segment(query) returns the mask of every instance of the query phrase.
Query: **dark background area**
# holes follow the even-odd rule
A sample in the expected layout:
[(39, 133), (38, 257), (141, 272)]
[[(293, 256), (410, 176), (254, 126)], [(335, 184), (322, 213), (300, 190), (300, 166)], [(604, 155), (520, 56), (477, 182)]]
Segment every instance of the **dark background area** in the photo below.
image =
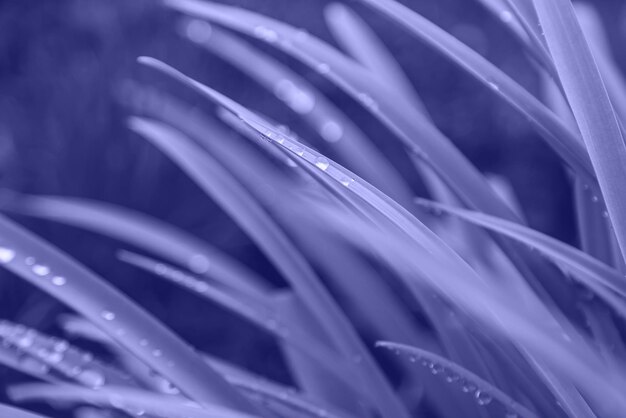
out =
[[(119, 89), (130, 79), (158, 85), (159, 81), (135, 63), (139, 54), (158, 57), (254, 109), (262, 109), (278, 121), (298, 131), (297, 115), (223, 62), (180, 38), (175, 31), (178, 15), (163, 8), (154, 0), (0, 0), (0, 188), (22, 192), (82, 197), (110, 202), (145, 212), (189, 231), (262, 271), (270, 269), (242, 233), (167, 159), (124, 126), (129, 110), (119, 101)], [(405, 69), (439, 126), (482, 171), (504, 175), (512, 184), (532, 227), (569, 242), (577, 242), (567, 177), (553, 152), (537, 137), (524, 120), (494, 98), (489, 91), (403, 31), (355, 1), (347, 1), (375, 27)], [(191, 301), (181, 292), (115, 260), (116, 243), (75, 229), (23, 218), (16, 218), (115, 284), (201, 349), (214, 353), (280, 380), (288, 378), (275, 361), (276, 348), (250, 326), (201, 301)], [(534, 93), (540, 92), (540, 81), (524, 54), (499, 22), (471, 0), (422, 0), (405, 2), (480, 52)], [(55, 333), (54, 314), (63, 309), (43, 294), (5, 272), (0, 272), (0, 316)], [(307, 29), (313, 34), (331, 42), (323, 17), (324, 0), (231, 0), (222, 2), (244, 6)], [(306, 68), (278, 53), (272, 54), (311, 80), (374, 137), (388, 133), (351, 100)], [(620, 0), (592, 2), (601, 12), (618, 61), (625, 69), (626, 5)], [(19, 378), (0, 370), (0, 382)], [(255, 356), (247, 355), (249, 341), (256, 341)], [(392, 157), (401, 151), (391, 145), (387, 151)]]

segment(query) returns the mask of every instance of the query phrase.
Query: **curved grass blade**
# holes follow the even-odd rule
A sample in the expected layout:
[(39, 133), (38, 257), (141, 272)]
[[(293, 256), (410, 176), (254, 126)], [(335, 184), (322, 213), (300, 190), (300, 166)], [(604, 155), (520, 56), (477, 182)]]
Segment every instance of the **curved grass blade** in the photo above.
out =
[(407, 7), (395, 1), (389, 0), (359, 0), (375, 9), (397, 22), (425, 43), (438, 51), (471, 75), (528, 118), (539, 134), (543, 136), (551, 147), (578, 173), (591, 183), (595, 184), (595, 175), (584, 147), (582, 147), (577, 134), (571, 131), (549, 110), (534, 97), (509, 77), (475, 52), (443, 30)]
[[(188, 345), (127, 297), (100, 278), (46, 242), (4, 217), (0, 215), (0, 232), (2, 236), (0, 258), (2, 266), (78, 312), (108, 334), (135, 356), (176, 384), (185, 394), (202, 404), (221, 404), (252, 411), (248, 403), (201, 360)], [(153, 343), (143, 346), (138, 343), (147, 336)]]
[(53, 370), (64, 376), (90, 388), (97, 388), (107, 385), (131, 386), (135, 385), (131, 377), (112, 367), (95, 360), (92, 354), (74, 347), (64, 340), (51, 338), (34, 330), (5, 321), (1, 321), (0, 326), (0, 337), (4, 343), (11, 345), (21, 352), (44, 365), (49, 370)]
[(197, 295), (223, 307), (246, 320), (307, 355), (310, 359), (314, 359), (316, 367), (325, 369), (333, 374), (336, 378), (350, 382), (344, 376), (349, 372), (337, 359), (337, 355), (328, 348), (298, 328), (291, 318), (284, 317), (274, 308), (276, 296), (268, 296), (264, 298), (247, 298), (242, 295), (230, 294), (212, 286), (171, 266), (146, 257), (126, 251), (121, 251), (117, 256), (123, 261), (172, 282)]
[(626, 297), (626, 282), (622, 274), (591, 256), (577, 249), (539, 232), (523, 226), (487, 215), (456, 208), (420, 199), (417, 202), (424, 206), (433, 208), (453, 215), (472, 223), (504, 235), (527, 245), (545, 254), (551, 259), (568, 270), (586, 286), (597, 291), (622, 315), (626, 315), (626, 307), (623, 302)]
[[(324, 139), (332, 144), (332, 148), (354, 169), (394, 197), (405, 203), (410, 201), (410, 190), (398, 172), (382, 154), (372, 145), (366, 135), (330, 101), (312, 85), (296, 73), (272, 58), (222, 30), (211, 27), (209, 36), (198, 39), (197, 31), (208, 23), (198, 20), (192, 20), (187, 23), (184, 33), (187, 38), (200, 45), (228, 62), (253, 79), (260, 85), (283, 101), (320, 135)], [(251, 61), (256, 62), (254, 66), (248, 65)]]
[(585, 143), (605, 201), (623, 257), (626, 261), (626, 144), (605, 87), (585, 38), (577, 21), (572, 4), (569, 0), (538, 1), (533, 0), (540, 21), (562, 85)]
[(124, 412), (130, 409), (143, 411), (148, 414), (170, 418), (251, 418), (255, 416), (215, 405), (201, 405), (172, 396), (166, 396), (141, 390), (121, 387), (112, 387), (102, 388), (96, 391), (71, 385), (22, 384), (13, 386), (8, 389), (9, 396), (15, 401), (20, 402), (36, 400), (73, 402), (78, 403), (90, 403), (109, 408), (114, 408)]
[(240, 263), (207, 244), (203, 241), (180, 229), (144, 214), (107, 203), (69, 197), (51, 196), (15, 195), (10, 199), (2, 202), (2, 209), (22, 215), (51, 220), (107, 236), (145, 250), (178, 264), (198, 275), (219, 281), (225, 285), (250, 294), (268, 293), (269, 288), (265, 280), (254, 273)]
[(332, 343), (348, 361), (357, 357), (362, 360), (352, 366), (355, 374), (364, 377), (359, 386), (375, 398), (370, 400), (375, 403), (379, 410), (398, 417), (408, 417), (408, 413), (396, 397), (382, 373), (363, 345), (353, 328), (301, 254), (294, 247), (290, 241), (268, 215), (240, 184), (215, 161), (183, 135), (168, 126), (145, 119), (135, 118), (130, 121), (131, 129), (149, 140), (177, 163), (209, 195), (228, 212), (247, 233), (290, 283), (314, 316), (328, 334)]
[[(407, 148), (431, 167), (448, 185), (467, 206), (502, 217), (515, 219), (515, 215), (495, 195), (482, 176), (444, 135), (440, 132), (420, 113), (406, 111), (412, 108), (399, 96), (392, 94), (387, 86), (383, 85), (369, 72), (315, 37), (297, 35), (303, 32), (285, 24), (258, 14), (237, 8), (220, 5), (210, 2), (201, 2), (193, 0), (166, 0), (167, 5), (184, 13), (208, 19), (266, 42), (315, 69), (324, 68), (320, 73), (334, 83), (359, 102), (395, 134)], [(162, 63), (158, 63), (153, 58), (151, 64), (145, 58), (143, 63), (150, 65), (208, 94), (205, 86), (185, 76)], [(584, 149), (578, 145), (584, 154)]]
[(390, 342), (378, 342), (375, 346), (389, 349), (399, 354), (404, 354), (409, 356), (409, 360), (413, 363), (425, 361), (434, 374), (445, 374), (446, 381), (450, 383), (457, 383), (463, 386), (463, 392), (470, 392), (476, 399), (479, 404), (487, 405), (491, 402), (492, 398), (496, 400), (507, 409), (509, 414), (516, 414), (522, 418), (538, 418), (538, 415), (534, 413), (514, 400), (508, 395), (488, 382), (468, 370), (449, 360), (428, 351), (407, 345)]
[(51, 418), (40, 414), (36, 414), (22, 409), (17, 408), (4, 404), (0, 404), (0, 416), (6, 417), (17, 418)]

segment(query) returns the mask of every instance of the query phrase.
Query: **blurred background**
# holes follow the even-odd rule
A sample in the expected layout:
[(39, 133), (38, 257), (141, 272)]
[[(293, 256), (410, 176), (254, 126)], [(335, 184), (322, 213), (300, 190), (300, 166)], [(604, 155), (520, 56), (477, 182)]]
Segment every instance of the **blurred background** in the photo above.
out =
[[(256, 110), (261, 110), (306, 138), (307, 129), (297, 122), (297, 115), (232, 67), (180, 37), (175, 28), (180, 16), (161, 7), (157, 0), (0, 0), (0, 185), (3, 199), (12, 191), (88, 198), (118, 204), (158, 217), (195, 234), (267, 275), (275, 274), (250, 242), (209, 199), (160, 153), (126, 128), (126, 119), (132, 112), (123, 97), (130, 80), (166, 90), (202, 109), (207, 105), (175, 83), (168, 83), (136, 64), (137, 55), (155, 56)], [(526, 121), (494, 99), (490, 92), (426, 47), (356, 1), (346, 1), (374, 27), (406, 71), (437, 124), (482, 171), (507, 178), (514, 189), (532, 227), (570, 243), (577, 241), (567, 176), (553, 152), (533, 133)], [(118, 243), (72, 228), (16, 216), (19, 221), (59, 246), (134, 298), (197, 347), (283, 381), (288, 379), (270, 339), (218, 308), (214, 308), (117, 261)], [(469, 0), (403, 1), (481, 53), (532, 92), (541, 95), (541, 81), (526, 57), (501, 24), (475, 2)], [(59, 332), (54, 316), (65, 309), (4, 270), (0, 274), (0, 316), (55, 334)], [(243, 6), (299, 26), (329, 42), (333, 41), (323, 19), (326, 0), (228, 0), (221, 3)], [(374, 138), (384, 138), (389, 133), (358, 105), (319, 76), (293, 60), (251, 41), (312, 81)], [(626, 69), (626, 2), (615, 0), (591, 1), (601, 14), (616, 60)], [(407, 173), (410, 163), (394, 141), (383, 141), (386, 153)], [(0, 382), (18, 381), (21, 377), (0, 368)], [(248, 344), (253, 341), (258, 349), (251, 356)], [(420, 183), (415, 181), (415, 193), (422, 193)]]

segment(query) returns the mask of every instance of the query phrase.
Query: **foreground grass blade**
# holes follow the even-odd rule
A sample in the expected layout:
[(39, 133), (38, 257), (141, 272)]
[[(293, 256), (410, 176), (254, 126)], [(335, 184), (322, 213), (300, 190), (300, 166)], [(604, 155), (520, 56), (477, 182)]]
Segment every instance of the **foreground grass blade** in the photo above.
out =
[[(408, 417), (408, 413), (394, 393), (382, 373), (361, 342), (359, 337), (305, 259), (296, 249), (288, 238), (246, 190), (227, 172), (218, 163), (181, 133), (166, 125), (146, 119), (134, 118), (130, 120), (130, 128), (149, 140), (177, 163), (209, 195), (229, 213), (284, 275), (328, 334), (333, 345), (340, 349), (347, 362), (357, 357), (359, 362), (353, 362), (353, 371), (364, 379), (359, 385), (374, 397), (372, 401), (380, 411), (399, 417)], [(144, 58), (143, 63), (160, 65), (158, 61)]]
[(562, 85), (585, 143), (605, 201), (621, 251), (622, 257), (626, 260), (626, 144), (605, 87), (586, 40), (576, 18), (574, 10), (570, 0), (533, 0)]
[(107, 203), (70, 197), (50, 196), (17, 195), (2, 204), (3, 209), (15, 213), (50, 220), (83, 229), (109, 237), (153, 253), (166, 260), (179, 264), (195, 274), (219, 281), (242, 292), (255, 294), (268, 292), (269, 288), (265, 280), (235, 260), (196, 237), (182, 230), (148, 215)]
[(101, 388), (97, 391), (70, 385), (23, 384), (13, 386), (8, 389), (9, 396), (14, 400), (20, 402), (37, 400), (52, 401), (56, 402), (60, 401), (80, 403), (90, 403), (108, 408), (112, 407), (124, 412), (131, 410), (140, 410), (158, 416), (172, 418), (251, 418), (255, 416), (215, 405), (199, 406), (201, 405), (176, 397), (153, 393), (137, 389), (118, 387)]
[[(0, 216), (0, 233), (2, 237), (0, 244), (0, 261), (4, 267), (73, 309), (95, 324), (135, 356), (172, 382), (184, 393), (201, 404), (216, 404), (252, 411), (250, 404), (203, 362), (190, 347), (148, 313), (105, 281), (52, 246), (3, 216)], [(145, 345), (139, 343), (147, 337), (150, 342)]]
[[(626, 298), (626, 282), (622, 274), (586, 253), (541, 233), (517, 224), (483, 214), (455, 208), (425, 200), (418, 200), (419, 203), (427, 207), (446, 212), (472, 223), (502, 234), (530, 246), (543, 253), (560, 265), (568, 270), (585, 285), (600, 292), (601, 296), (609, 298), (607, 301), (623, 315), (626, 315), (626, 306), (624, 302)], [(603, 290), (610, 290), (616, 294), (607, 293)]]
[(37, 414), (20, 409), (4, 404), (0, 404), (0, 416), (8, 418), (51, 418), (40, 414)]
[(375, 346), (387, 348), (394, 351), (398, 354), (404, 354), (408, 355), (411, 363), (425, 361), (434, 374), (438, 374), (441, 372), (447, 372), (446, 379), (449, 383), (455, 382), (466, 385), (464, 391), (469, 392), (470, 387), (466, 384), (474, 384), (471, 391), (476, 400), (485, 404), (490, 403), (492, 398), (497, 400), (503, 406), (508, 410), (509, 414), (516, 414), (523, 418), (538, 418), (538, 416), (514, 400), (509, 396), (491, 384), (455, 363), (440, 356), (424, 350), (406, 345), (390, 342), (378, 342)]
[(407, 7), (393, 0), (360, 0), (397, 22), (421, 40), (444, 55), (452, 62), (456, 64), (494, 92), (498, 96), (525, 115), (536, 129), (573, 169), (593, 184), (595, 176), (587, 155), (578, 138), (577, 133), (570, 131), (556, 116), (534, 97), (513, 80), (481, 56), (440, 28)]

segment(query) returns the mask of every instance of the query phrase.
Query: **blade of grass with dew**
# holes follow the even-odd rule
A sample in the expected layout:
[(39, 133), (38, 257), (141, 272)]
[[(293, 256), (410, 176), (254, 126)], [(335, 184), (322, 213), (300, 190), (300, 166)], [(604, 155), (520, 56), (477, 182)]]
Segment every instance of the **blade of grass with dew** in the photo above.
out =
[[(616, 388), (623, 384), (622, 366), (608, 368), (585, 338), (568, 330), (569, 337), (562, 337), (563, 330), (554, 327), (555, 317), (540, 304), (529, 305), (528, 295), (517, 293), (513, 295), (502, 294), (504, 290), (488, 286), (480, 280), (476, 281), (466, 275), (458, 276), (458, 272), (449, 270), (449, 264), (425, 262), (427, 254), (407, 238), (392, 231), (383, 231), (371, 225), (351, 219), (345, 219), (327, 211), (326, 215), (317, 212), (316, 217), (321, 219), (319, 225), (333, 231), (363, 249), (379, 256), (405, 279), (407, 284), (413, 283), (419, 276), (446, 298), (450, 300), (459, 308), (499, 335), (505, 336), (527, 350), (534, 360), (549, 364), (551, 369), (558, 372), (559, 381), (565, 384), (569, 381), (585, 394), (585, 399), (592, 399), (595, 407), (601, 410), (610, 409), (615, 413), (616, 408), (623, 408), (624, 401)], [(576, 397), (578, 393), (572, 385), (567, 397), (558, 396), (559, 401), (570, 406), (569, 395)], [(380, 246), (379, 242), (385, 242), (385, 246)], [(571, 410), (578, 410), (575, 405)]]
[(125, 413), (128, 409), (137, 410), (142, 410), (146, 413), (160, 416), (194, 418), (252, 418), (256, 416), (215, 405), (204, 406), (172, 396), (169, 397), (141, 390), (121, 387), (112, 387), (102, 388), (96, 391), (72, 385), (22, 384), (9, 387), (7, 391), (10, 398), (17, 402), (21, 402), (39, 400), (39, 401), (89, 403), (106, 407), (113, 407)]
[(49, 369), (57, 372), (66, 378), (88, 387), (96, 389), (105, 385), (136, 386), (132, 378), (121, 371), (96, 360), (92, 354), (74, 347), (66, 341), (49, 337), (34, 330), (4, 320), (0, 325), (0, 337), (4, 343), (13, 346), (21, 352), (44, 365)]
[[(530, 246), (543, 253), (551, 259), (568, 270), (586, 286), (601, 293), (601, 297), (607, 297), (612, 306), (623, 316), (626, 312), (626, 307), (623, 300), (626, 296), (626, 283), (622, 274), (586, 253), (532, 229), (501, 219), (479, 213), (451, 207), (437, 203), (420, 199), (419, 203), (428, 207), (432, 207), (455, 216), (499, 233)], [(616, 294), (607, 293), (606, 289)]]
[[(497, 201), (481, 177), (462, 154), (437, 130), (419, 114), (407, 112), (408, 106), (395, 95), (390, 94), (388, 88), (382, 85), (366, 71), (328, 45), (313, 36), (301, 36), (302, 32), (283, 23), (239, 8), (192, 0), (166, 0), (166, 5), (184, 13), (208, 19), (261, 40), (316, 69), (323, 75), (359, 102), (386, 126), (413, 152), (430, 161), (437, 172), (464, 201), (471, 202), (472, 207), (484, 207), (483, 211), (500, 211), (499, 216), (505, 216)], [(584, 149), (569, 132), (565, 132), (567, 147), (557, 141), (551, 143), (557, 152), (578, 172), (590, 179), (590, 185), (595, 182), (592, 170)], [(560, 127), (564, 128), (552, 114), (527, 93), (519, 93), (536, 106), (538, 112)], [(569, 155), (572, 150), (575, 155)]]
[(48, 383), (56, 383), (61, 381), (56, 377), (51, 375), (48, 367), (44, 363), (25, 355), (17, 349), (7, 344), (0, 344), (0, 364), (23, 374)]
[(104, 235), (140, 248), (185, 267), (190, 271), (208, 278), (217, 280), (228, 286), (246, 293), (255, 294), (263, 293), (269, 290), (266, 280), (260, 277), (237, 261), (222, 253), (201, 240), (182, 230), (148, 215), (107, 203), (84, 199), (56, 196), (15, 195), (11, 198), (2, 202), (2, 209), (17, 214), (50, 220)]
[[(202, 404), (223, 404), (246, 410), (253, 410), (245, 400), (198, 358), (190, 347), (145, 311), (102, 279), (40, 238), (32, 234), (3, 216), (0, 216), (0, 231), (3, 237), (0, 257), (3, 267), (80, 313), (116, 340), (131, 353), (176, 384), (184, 393)], [(149, 336), (153, 344), (143, 346), (138, 343), (145, 336)]]
[[(331, 31), (336, 39), (361, 63), (368, 68), (378, 77), (380, 81), (392, 86), (395, 90), (396, 94), (404, 96), (410, 105), (429, 119), (431, 119), (428, 111), (401, 67), (376, 34), (356, 13), (349, 8), (339, 3), (333, 3), (325, 8), (325, 17)], [(454, 194), (429, 166), (411, 153), (414, 164), (431, 195), (437, 200), (455, 206), (458, 202)], [(474, 242), (468, 249), (483, 247), (487, 245), (476, 229), (472, 230), (460, 222), (450, 227), (451, 235), (462, 236), (464, 240), (469, 240)], [(483, 252), (475, 251), (469, 257), (473, 259), (480, 259)]]
[(478, 401), (484, 404), (489, 404), (492, 398), (496, 400), (505, 408), (508, 413), (513, 413), (525, 418), (537, 418), (537, 415), (502, 391), (478, 376), (455, 363), (449, 360), (430, 352), (416, 347), (390, 342), (378, 342), (375, 346), (386, 348), (395, 351), (400, 354), (408, 355), (411, 363), (415, 363), (424, 360), (430, 363), (429, 366), (432, 370), (432, 365), (436, 365), (441, 366), (443, 373), (448, 372), (444, 378), (451, 383), (456, 382), (463, 385), (462, 378), (466, 383), (471, 383), (477, 387), (474, 394)]
[[(272, 58), (222, 30), (218, 28), (212, 28), (208, 39), (197, 39), (193, 33), (196, 26), (209, 23), (198, 20), (191, 20), (187, 25), (187, 30), (184, 32), (187, 38), (223, 59), (246, 74), (260, 85), (283, 101), (308, 124), (319, 133), (344, 160), (358, 172), (395, 198), (402, 202), (409, 202), (411, 193), (405, 181), (385, 157), (371, 143), (365, 134), (330, 101), (312, 85), (296, 73)], [(256, 62), (254, 66), (248, 65), (251, 61)]]
[(143, 136), (157, 146), (178, 164), (201, 187), (236, 220), (290, 283), (329, 335), (331, 341), (348, 361), (358, 357), (363, 360), (352, 366), (355, 374), (368, 377), (359, 384), (365, 392), (372, 393), (374, 397), (371, 401), (376, 403), (378, 409), (399, 417), (408, 417), (408, 413), (396, 397), (382, 373), (360, 341), (354, 330), (330, 296), (306, 261), (264, 211), (235, 180), (205, 153), (178, 132), (162, 124), (144, 119), (135, 118), (130, 121), (131, 129)]
[[(360, 315), (367, 318), (366, 323), (370, 324), (385, 335), (403, 339), (414, 342), (415, 330), (406, 311), (398, 309), (399, 303), (382, 284), (376, 283), (366, 267), (356, 271), (347, 270), (346, 259), (335, 264), (327, 257), (329, 252), (336, 258), (341, 249), (336, 248), (330, 252), (328, 246), (334, 245), (328, 242), (324, 247), (323, 255), (318, 253), (316, 245), (309, 245), (309, 255), (317, 255), (321, 265), (333, 272), (334, 282), (339, 288), (346, 289), (344, 293), (348, 299), (354, 300), (353, 305), (357, 307), (370, 307), (374, 301), (385, 309), (386, 315), (380, 315), (380, 312), (374, 313), (370, 308), (359, 309)], [(259, 175), (263, 177), (269, 177), (259, 172), (251, 172), (248, 166), (253, 165), (258, 167), (261, 163), (257, 157), (252, 164), (253, 156), (233, 142), (210, 140), (203, 140), (207, 131), (211, 129), (215, 136), (222, 137), (219, 131), (215, 131), (216, 127), (201, 123), (205, 119), (190, 117), (177, 118), (173, 126), (201, 142), (218, 160), (232, 172), (253, 192)], [(360, 277), (362, 285), (361, 291), (357, 293), (348, 291), (352, 286), (350, 277)], [(266, 193), (258, 193), (257, 200), (264, 202)], [(254, 131), (254, 144), (259, 144), (258, 131)], [(304, 239), (302, 245), (308, 245), (311, 240)], [(238, 119), (239, 125), (243, 122)], [(337, 268), (341, 265), (342, 269)]]
[[(322, 74), (357, 100), (361, 101), (367, 109), (392, 131), (409, 149), (430, 165), (466, 205), (503, 218), (516, 219), (515, 214), (498, 198), (482, 176), (447, 138), (418, 113), (406, 112), (407, 106), (369, 74), (332, 48), (318, 39), (272, 19), (240, 9), (205, 2), (201, 3), (191, 0), (167, 0), (169, 5), (189, 14), (211, 19), (238, 31), (246, 33), (282, 50), (313, 68), (325, 67)], [(560, 295), (561, 300), (568, 297), (554, 280), (542, 284), (537, 277), (550, 277), (559, 273), (529, 256), (507, 249), (506, 243), (499, 243), (516, 266), (539, 292), (547, 292), (542, 287), (548, 286), (551, 295)], [(161, 62), (148, 58), (143, 58), (139, 60), (197, 89), (201, 92), (225, 102), (224, 106), (232, 105), (232, 101), (220, 95), (216, 96), (214, 91)]]
[(569, 0), (533, 1), (562, 85), (573, 112), (593, 165), (621, 251), (622, 256), (626, 261), (626, 144), (605, 87), (585, 38), (576, 18), (572, 4)]
[[(277, 143), (285, 140), (278, 132), (273, 132), (267, 131), (267, 129), (256, 115), (237, 104), (230, 99), (188, 77), (159, 61), (151, 58), (140, 58), (141, 62), (166, 73), (183, 82), (191, 86), (227, 108), (230, 109), (241, 117), (245, 117), (248, 123), (255, 127), (261, 133)], [(304, 156), (302, 145), (291, 142), (286, 142), (289, 146), (288, 151), (300, 156)], [(350, 174), (340, 174), (342, 175), (334, 180), (345, 186), (349, 186), (354, 183), (350, 179)], [(415, 239), (423, 235), (423, 231), (419, 228), (409, 228)], [(404, 218), (395, 216), (395, 222), (403, 222), (407, 227), (412, 222), (406, 223)], [(392, 209), (391, 212), (387, 211), (386, 216), (395, 213)], [(318, 155), (314, 161), (309, 161), (314, 165), (317, 161)], [(401, 230), (407, 231), (407, 229), (400, 225)], [(422, 242), (430, 243), (428, 239)], [(329, 168), (326, 172), (333, 171)], [(507, 214), (510, 210), (507, 207)], [(493, 190), (488, 191), (493, 194)]]
[[(354, 174), (349, 173), (343, 174), (341, 173), (342, 167), (331, 162), (320, 171), (320, 167), (316, 163), (319, 159), (319, 155), (308, 149), (301, 151), (305, 147), (301, 144), (297, 146), (289, 144), (289, 140), (283, 137), (279, 139), (275, 139), (276, 143), (284, 147), (288, 150), (301, 150), (294, 159), (298, 160), (302, 159), (308, 162), (312, 166), (316, 166), (312, 169), (312, 173), (316, 173), (316, 169), (321, 175), (329, 174), (336, 181), (342, 185), (341, 189), (349, 188), (350, 191), (360, 186), (365, 187), (372, 187), (359, 180), (355, 180)], [(362, 189), (360, 190), (356, 194), (380, 210), (380, 206), (384, 206), (384, 203), (371, 203), (376, 202), (372, 197), (368, 200)], [(426, 298), (423, 303), (424, 307), (428, 307), (430, 305), (435, 308), (439, 307), (439, 304), (432, 305), (429, 303), (430, 299)], [(465, 352), (470, 351), (469, 347), (466, 343), (461, 345), (467, 348)], [(408, 227), (405, 226), (400, 229), (404, 232), (407, 232)], [(417, 233), (414, 232), (408, 236), (413, 238)], [(442, 331), (441, 337), (446, 337), (446, 333)], [(455, 350), (454, 345), (448, 347), (453, 351)], [(290, 219), (294, 216), (285, 216), (286, 219)], [(303, 222), (298, 221), (294, 221), (298, 225)], [(380, 223), (379, 218), (373, 223)], [(421, 303), (422, 301), (419, 295), (417, 296)], [(462, 274), (467, 277), (467, 272)], [(449, 264), (450, 260), (445, 261)], [(352, 179), (347, 182), (346, 179)], [(461, 327), (458, 330), (465, 329)], [(398, 222), (397, 218), (394, 222)], [(339, 174), (334, 172), (339, 171)], [(377, 193), (374, 188), (374, 193)], [(385, 216), (392, 216), (388, 214)], [(468, 273), (471, 275), (474, 273)]]
[(28, 411), (4, 404), (0, 404), (0, 416), (14, 418), (51, 418), (45, 415), (37, 414)]
[(246, 320), (305, 354), (310, 359), (314, 359), (316, 367), (325, 369), (340, 380), (349, 372), (337, 361), (336, 356), (328, 347), (319, 343), (322, 339), (314, 339), (301, 330), (291, 318), (279, 314), (273, 305), (275, 304), (275, 296), (268, 296), (263, 298), (251, 299), (242, 298), (241, 295), (233, 295), (223, 291), (184, 273), (171, 266), (146, 257), (123, 250), (118, 256), (122, 261), (172, 282), (193, 293), (222, 307)]

